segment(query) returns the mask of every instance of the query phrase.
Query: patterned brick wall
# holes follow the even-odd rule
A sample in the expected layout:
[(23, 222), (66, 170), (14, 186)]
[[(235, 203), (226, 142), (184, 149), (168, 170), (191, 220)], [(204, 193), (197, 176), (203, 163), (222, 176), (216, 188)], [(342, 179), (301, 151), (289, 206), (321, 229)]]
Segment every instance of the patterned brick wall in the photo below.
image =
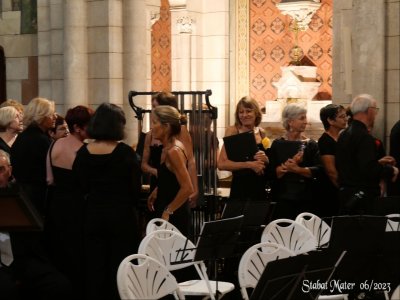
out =
[(169, 4), (168, 0), (161, 0), (160, 17), (158, 21), (153, 24), (151, 38), (151, 75), (152, 91), (171, 91), (171, 18)]
[[(276, 98), (277, 92), (272, 82), (279, 80), (281, 76), (280, 66), (287, 66), (293, 58), (291, 51), (294, 45), (294, 34), (290, 29), (291, 17), (282, 15), (276, 5), (280, 0), (250, 0), (250, 46), (250, 83), (250, 95), (254, 97), (263, 107), (266, 100), (272, 100)], [(299, 45), (305, 54), (317, 67), (317, 79), (321, 81), (321, 86), (317, 95), (317, 99), (323, 100), (332, 98), (332, 21), (333, 15), (332, 0), (322, 0), (320, 8), (313, 17), (308, 29), (304, 32), (300, 32), (298, 37)]]

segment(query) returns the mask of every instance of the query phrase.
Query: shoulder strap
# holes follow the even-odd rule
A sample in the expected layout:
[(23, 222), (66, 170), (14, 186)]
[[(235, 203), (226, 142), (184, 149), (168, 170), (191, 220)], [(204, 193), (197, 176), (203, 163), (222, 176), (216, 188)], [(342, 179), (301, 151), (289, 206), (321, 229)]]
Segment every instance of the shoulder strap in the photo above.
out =
[(184, 150), (185, 149), (183, 149), (177, 145), (174, 145), (174, 147), (176, 147), (181, 150), (186, 159), (187, 160), (188, 160), (187, 156)]
[(52, 158), (51, 154), (52, 154), (53, 147), (56, 141), (53, 141), (50, 146), (49, 149), (48, 154), (49, 152), (49, 158), (50, 166), (53, 166), (52, 162)]

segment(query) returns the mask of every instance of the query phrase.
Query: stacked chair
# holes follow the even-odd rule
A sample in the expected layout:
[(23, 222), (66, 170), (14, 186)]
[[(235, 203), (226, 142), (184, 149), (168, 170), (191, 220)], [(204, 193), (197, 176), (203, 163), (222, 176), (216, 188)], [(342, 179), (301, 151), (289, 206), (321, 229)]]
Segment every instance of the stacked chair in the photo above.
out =
[(122, 300), (143, 299), (158, 299), (172, 293), (176, 299), (185, 299), (174, 276), (168, 271), (166, 267), (154, 259), (145, 255), (135, 254), (127, 257), (122, 261), (118, 269), (117, 276), (117, 282), (119, 294)]

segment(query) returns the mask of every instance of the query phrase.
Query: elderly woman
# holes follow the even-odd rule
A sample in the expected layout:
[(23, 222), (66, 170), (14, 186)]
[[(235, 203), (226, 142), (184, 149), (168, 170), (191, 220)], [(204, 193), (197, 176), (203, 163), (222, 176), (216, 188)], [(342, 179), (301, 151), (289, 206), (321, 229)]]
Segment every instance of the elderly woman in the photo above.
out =
[(56, 114), (55, 127), (50, 129), (48, 132), (48, 133), (54, 142), (55, 141), (61, 138), (63, 138), (69, 135), (69, 129), (67, 123), (64, 118), (64, 117), (60, 116), (62, 115)]
[(24, 124), (26, 128), (16, 139), (11, 149), (11, 159), (13, 167), (13, 174), (19, 185), (21, 190), (28, 196), (38, 209), (43, 216), (45, 212), (45, 204), (47, 187), (46, 178), (46, 156), (51, 143), (51, 140), (47, 133), (49, 129), (54, 127), (55, 123), (55, 106), (54, 102), (44, 98), (33, 98), (25, 108), (24, 117)]
[(7, 106), (9, 107), (4, 107), (0, 108), (0, 148), (10, 154), (12, 144), (13, 144), (18, 134), (23, 131), (23, 127), (22, 114), (15, 108), (11, 106)]
[(277, 202), (274, 212), (274, 218), (285, 218), (294, 219), (299, 213), (312, 210), (312, 184), (321, 170), (318, 146), (315, 141), (307, 138), (303, 134), (307, 125), (306, 109), (300, 105), (294, 104), (289, 104), (284, 109), (282, 113), (283, 126), (286, 130), (286, 134), (273, 142), (271, 147), (270, 164), (271, 175), (274, 180), (272, 191), (273, 200)]
[(235, 115), (235, 125), (231, 126), (226, 129), (225, 136), (230, 136), (250, 131), (254, 131), (254, 136), (258, 149), (252, 160), (246, 161), (233, 161), (229, 159), (226, 152), (225, 145), (223, 145), (218, 159), (218, 169), (230, 171), (233, 173), (231, 185), (230, 199), (239, 200), (266, 200), (266, 183), (264, 173), (265, 168), (268, 163), (268, 158), (265, 152), (266, 150), (263, 145), (263, 141), (268, 140), (263, 129), (257, 126), (261, 123), (261, 111), (257, 102), (253, 99), (249, 97), (243, 97), (237, 104)]
[(177, 137), (181, 130), (181, 124), (184, 120), (184, 116), (181, 116), (177, 109), (170, 106), (161, 105), (156, 107), (152, 113), (152, 133), (155, 138), (161, 141), (163, 148), (158, 175), (158, 184), (149, 197), (148, 202), (148, 207), (150, 211), (155, 211), (157, 216), (169, 221), (177, 227), (184, 235), (189, 235), (190, 223), (190, 210), (187, 199), (193, 192), (193, 188), (188, 169), (188, 161), (187, 150), (184, 145)]

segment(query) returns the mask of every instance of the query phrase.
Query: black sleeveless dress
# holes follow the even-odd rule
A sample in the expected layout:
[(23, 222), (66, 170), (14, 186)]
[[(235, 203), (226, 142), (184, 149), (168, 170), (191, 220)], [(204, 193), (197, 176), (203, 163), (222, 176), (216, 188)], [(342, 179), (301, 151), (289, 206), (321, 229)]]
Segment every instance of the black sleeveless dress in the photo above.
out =
[[(174, 173), (169, 170), (164, 162), (160, 166), (158, 170), (158, 186), (157, 199), (154, 204), (155, 209), (157, 217), (161, 218), (164, 210), (173, 200), (177, 194), (180, 188), (179, 183)], [(176, 210), (170, 217), (169, 221), (179, 229), (185, 236), (189, 236), (190, 232), (191, 217), (190, 208), (187, 200), (183, 205)], [(181, 149), (187, 160), (186, 155), (182, 149), (177, 146), (180, 150)]]
[(76, 178), (71, 170), (51, 165), (54, 179), (54, 185), (49, 188), (48, 209), (48, 213), (46, 221), (46, 230), (47, 244), (50, 256), (57, 269), (63, 273), (73, 284), (76, 295), (82, 294), (83, 290), (82, 281), (83, 283), (83, 218), (84, 198), (78, 187)]
[[(149, 165), (158, 170), (160, 167), (161, 156), (162, 152), (163, 146), (162, 144), (158, 145), (150, 145), (150, 152)], [(150, 191), (153, 191), (155, 187), (157, 187), (158, 178), (155, 176), (151, 175), (150, 178)]]

